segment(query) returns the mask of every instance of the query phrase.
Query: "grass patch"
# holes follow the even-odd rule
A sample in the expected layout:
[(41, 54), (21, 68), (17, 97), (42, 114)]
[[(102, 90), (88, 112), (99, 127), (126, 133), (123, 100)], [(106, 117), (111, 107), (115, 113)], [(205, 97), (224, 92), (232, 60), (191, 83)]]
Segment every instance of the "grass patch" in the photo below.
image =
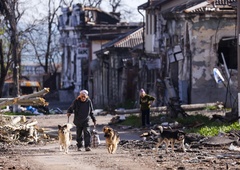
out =
[(211, 121), (209, 117), (199, 114), (195, 114), (197, 115), (191, 115), (185, 118), (179, 118), (175, 120), (177, 121), (183, 125), (188, 127), (193, 125), (194, 124), (203, 124), (201, 123), (207, 124), (211, 124)]
[(208, 106), (204, 109), (207, 110), (217, 110), (219, 108), (216, 106)]
[[(186, 126), (186, 132), (197, 133), (204, 136), (215, 136), (219, 134), (219, 132), (224, 132), (226, 133), (231, 131), (232, 130), (240, 130), (240, 125), (238, 122), (230, 123), (226, 123), (218, 121), (214, 121), (209, 118), (209, 117), (202, 115), (198, 114), (200, 115), (192, 115), (186, 118), (177, 120), (180, 123), (184, 126)], [(194, 125), (200, 125), (195, 127), (194, 126)]]
[[(219, 132), (223, 132), (227, 133), (231, 131), (232, 130), (240, 130), (240, 125), (238, 122), (230, 123), (225, 123), (211, 120), (209, 117), (200, 114), (196, 115), (190, 115), (189, 117), (180, 119), (180, 118), (175, 120), (167, 119), (167, 118), (164, 120), (170, 123), (176, 121), (183, 125), (185, 128), (186, 133), (197, 133), (204, 136), (215, 136), (219, 134)], [(126, 118), (127, 119), (119, 124), (124, 125), (135, 127), (141, 127), (141, 119), (142, 118), (137, 115), (131, 115), (126, 117)], [(166, 115), (159, 115), (157, 116), (152, 116), (151, 115), (150, 120), (152, 124), (161, 124), (161, 117)]]
[[(202, 115), (198, 114), (200, 115), (192, 115), (186, 118), (182, 119), (178, 119), (177, 121), (186, 127), (186, 132), (191, 133), (199, 133), (200, 135), (207, 136), (215, 136), (219, 134), (219, 132), (224, 132), (226, 133), (231, 131), (232, 130), (240, 130), (240, 124), (237, 122), (231, 123), (227, 123), (216, 121), (211, 120), (209, 117)], [(200, 126), (195, 126), (194, 128), (194, 125), (198, 125)]]
[(141, 127), (141, 118), (139, 116), (135, 115), (131, 115), (127, 116), (125, 120), (119, 124), (123, 125), (137, 127)]
[(204, 136), (215, 136), (219, 134), (219, 132), (223, 132), (227, 133), (231, 131), (232, 130), (240, 130), (240, 124), (237, 122), (235, 122), (231, 124), (222, 124), (214, 125), (214, 124), (211, 126), (205, 126), (199, 129), (198, 132), (200, 134)]

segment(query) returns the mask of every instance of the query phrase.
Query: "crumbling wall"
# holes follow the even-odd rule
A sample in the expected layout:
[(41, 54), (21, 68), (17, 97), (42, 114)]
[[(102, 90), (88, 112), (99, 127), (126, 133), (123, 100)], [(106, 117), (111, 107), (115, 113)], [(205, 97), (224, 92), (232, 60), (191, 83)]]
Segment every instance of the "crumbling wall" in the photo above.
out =
[[(206, 14), (200, 15), (183, 15), (174, 17), (172, 16), (165, 16), (160, 29), (160, 26), (157, 30), (163, 33), (160, 35), (159, 40), (165, 43), (161, 43), (165, 48), (165, 52), (167, 55), (166, 62), (167, 60), (166, 70), (167, 76), (171, 78), (177, 93), (177, 95), (184, 104), (189, 103), (201, 103), (222, 101), (228, 106), (232, 106), (233, 102), (237, 96), (233, 96), (237, 93), (237, 71), (235, 70), (230, 71), (231, 83), (228, 87), (227, 75), (227, 71), (222, 63), (219, 62), (218, 45), (221, 39), (225, 37), (234, 37), (236, 33), (236, 16), (233, 14), (229, 15), (215, 14), (210, 15)], [(223, 83), (216, 83), (213, 74), (213, 68), (218, 68), (224, 76), (225, 80)], [(236, 55), (231, 57), (237, 57)]]
[[(235, 91), (237, 91), (237, 81), (236, 76), (233, 72), (232, 79), (233, 83), (230, 89), (226, 88), (223, 83), (216, 83), (214, 79), (213, 72), (213, 68), (219, 68), (221, 71), (224, 66), (219, 64), (217, 50), (219, 41), (224, 37), (231, 36), (235, 36), (236, 24), (236, 18), (232, 16), (213, 16), (209, 17), (205, 15), (204, 17), (196, 17), (189, 22), (192, 27), (189, 27), (190, 37), (190, 44), (192, 59), (191, 64), (192, 76), (191, 80), (192, 84), (191, 95), (191, 103), (200, 103), (220, 101), (225, 101), (227, 92), (230, 93), (236, 94)], [(226, 85), (227, 81), (224, 82)], [(226, 74), (223, 75), (226, 77)]]

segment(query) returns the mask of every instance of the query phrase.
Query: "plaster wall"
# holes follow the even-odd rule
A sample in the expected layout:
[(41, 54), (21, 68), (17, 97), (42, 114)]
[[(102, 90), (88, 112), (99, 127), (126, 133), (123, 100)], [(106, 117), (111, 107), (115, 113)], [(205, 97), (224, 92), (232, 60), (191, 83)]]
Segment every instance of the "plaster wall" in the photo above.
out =
[[(214, 79), (213, 72), (213, 68), (219, 68), (220, 71), (225, 66), (221, 65), (218, 65), (218, 56), (217, 52), (218, 44), (222, 37), (235, 36), (236, 24), (236, 20), (233, 18), (198, 18), (196, 17), (190, 25), (192, 26), (189, 28), (190, 34), (190, 45), (192, 58), (192, 67), (191, 65), (192, 72), (192, 76), (191, 80), (192, 84), (191, 95), (191, 103), (201, 103), (221, 101), (223, 102), (226, 101), (226, 94), (232, 93), (234, 94), (236, 90), (237, 84), (236, 74), (232, 73), (232, 78), (233, 84), (231, 84), (230, 89), (227, 89), (223, 83), (216, 83)], [(223, 73), (227, 80), (226, 74)], [(225, 84), (228, 82), (224, 82)]]

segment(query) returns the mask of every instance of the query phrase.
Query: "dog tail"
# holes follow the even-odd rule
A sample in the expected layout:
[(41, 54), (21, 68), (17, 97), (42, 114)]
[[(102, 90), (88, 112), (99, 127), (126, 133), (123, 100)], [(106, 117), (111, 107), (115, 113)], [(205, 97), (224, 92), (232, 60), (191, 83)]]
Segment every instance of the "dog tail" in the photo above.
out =
[(113, 140), (115, 136), (116, 138), (117, 136), (117, 140), (118, 138), (120, 142), (120, 136), (118, 132), (119, 131), (114, 130), (114, 134), (112, 138)]
[(156, 136), (160, 135), (160, 133), (157, 133), (155, 130), (151, 129), (151, 133), (155, 135)]
[(157, 126), (157, 128), (160, 132), (161, 134), (163, 131), (163, 126)]

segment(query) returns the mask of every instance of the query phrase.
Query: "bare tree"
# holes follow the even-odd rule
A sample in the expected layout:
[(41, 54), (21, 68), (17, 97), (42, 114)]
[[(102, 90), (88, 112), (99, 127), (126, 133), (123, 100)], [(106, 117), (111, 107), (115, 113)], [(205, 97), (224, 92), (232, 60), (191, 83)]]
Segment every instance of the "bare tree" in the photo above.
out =
[[(57, 13), (61, 7), (61, 5), (70, 6), (73, 2), (73, 0), (67, 1), (69, 0), (61, 0), (57, 2), (54, 0), (48, 0), (47, 11), (47, 15), (43, 18), (38, 20), (36, 25), (39, 25), (32, 32), (28, 32), (28, 40), (31, 45), (31, 50), (33, 49), (35, 55), (40, 65), (43, 67), (46, 74), (56, 72), (56, 66), (54, 62), (58, 57), (55, 56), (60, 55), (59, 52), (58, 41), (54, 41), (58, 35), (59, 33), (57, 29), (57, 17), (58, 17)], [(96, 7), (100, 6), (102, 0), (83, 0), (82, 2), (83, 4), (92, 6)], [(50, 70), (48, 69), (53, 68)]]
[(0, 77), (0, 97), (2, 97), (2, 91), (4, 83), (4, 81), (10, 66), (11, 66), (13, 60), (10, 58), (11, 54), (11, 51), (8, 51), (9, 54), (4, 54), (3, 43), (2, 44), (2, 39), (0, 39), (0, 72), (1, 70)]
[[(0, 97), (1, 95), (2, 89), (6, 75), (9, 68), (12, 68), (13, 79), (15, 84), (14, 94), (16, 97), (19, 93), (19, 85), (18, 81), (20, 76), (21, 60), (21, 54), (23, 50), (30, 55), (35, 56), (39, 63), (44, 69), (44, 73), (54, 75), (59, 67), (56, 64), (56, 60), (61, 58), (60, 53), (60, 49), (58, 41), (58, 37), (59, 33), (57, 29), (57, 13), (62, 5), (71, 6), (74, 0), (48, 0), (47, 3), (45, 13), (47, 10), (47, 14), (44, 17), (36, 19), (31, 23), (23, 30), (19, 31), (18, 24), (19, 20), (23, 15), (25, 11), (23, 9), (20, 13), (19, 6), (21, 0), (0, 0), (0, 13), (2, 14), (4, 23), (4, 28), (6, 36), (9, 40), (9, 46), (6, 48), (1, 46), (1, 55), (0, 64), (1, 68), (0, 81)], [(102, 4), (102, 0), (82, 0), (82, 4), (86, 6), (98, 7)], [(116, 13), (117, 8), (121, 6), (121, 0), (108, 0), (112, 7), (112, 11)], [(5, 41), (2, 41), (2, 42), (5, 47)]]
[(115, 13), (116, 13), (118, 8), (121, 7), (121, 1), (123, 0), (109, 0), (110, 5), (112, 8), (112, 12)]
[(99, 8), (102, 2), (102, 0), (87, 0), (87, 2), (84, 1), (86, 0), (83, 0), (83, 4), (87, 5), (87, 6)]
[(35, 22), (35, 28), (27, 33), (26, 38), (30, 46), (26, 50), (26, 51), (31, 53), (35, 56), (35, 60), (38, 60), (39, 65), (43, 67), (44, 69), (45, 74), (52, 74), (56, 73), (57, 69), (55, 61), (60, 55), (60, 51), (58, 46), (58, 35), (59, 33), (57, 29), (57, 12), (60, 8), (61, 3), (67, 3), (63, 1), (59, 1), (57, 5), (54, 0), (48, 0), (47, 5), (47, 13), (44, 17), (36, 19)]
[[(33, 50), (34, 50), (34, 54), (37, 58), (39, 64), (43, 67), (46, 74), (50, 73), (49, 68), (53, 67), (55, 66), (53, 62), (56, 58), (57, 52), (59, 52), (58, 44), (54, 44), (54, 43), (53, 39), (57, 37), (58, 35), (58, 31), (56, 30), (57, 26), (56, 24), (57, 18), (57, 13), (58, 11), (61, 7), (61, 5), (70, 6), (73, 2), (73, 0), (67, 1), (69, 0), (61, 0), (57, 2), (54, 0), (48, 0), (47, 10), (48, 10), (47, 16), (37, 21), (39, 26), (39, 27), (34, 30), (32, 31), (34, 32), (29, 32), (28, 39), (28, 40), (31, 45)], [(100, 7), (102, 0), (82, 0), (82, 4), (86, 6), (96, 7)], [(120, 5), (121, 0), (110, 0), (112, 6), (113, 6), (115, 12)], [(52, 63), (52, 65), (48, 64)], [(57, 70), (53, 70), (53, 72), (55, 71)]]
[(57, 1), (55, 0), (48, 0), (40, 3), (39, 6), (45, 6), (44, 10), (38, 15), (38, 18), (34, 19), (34, 29), (26, 33), (26, 40), (29, 44), (25, 51), (26, 54), (32, 54), (34, 57), (33, 61), (38, 64), (42, 67), (44, 71), (43, 82), (43, 86), (48, 87), (52, 90), (54, 90), (57, 88), (56, 79), (57, 72), (59, 69), (61, 61), (61, 48), (59, 43), (59, 39), (58, 22), (57, 23), (58, 17), (57, 12), (60, 10), (62, 5), (68, 6), (69, 2), (71, 5), (74, 1), (62, 0)]
[(130, 20), (130, 19), (134, 20), (133, 15), (133, 9), (129, 8), (129, 6), (128, 6), (125, 4), (124, 4), (122, 0), (109, 0), (109, 3), (111, 7), (111, 13), (117, 14), (118, 12), (120, 16), (120, 12), (121, 14), (121, 19), (124, 20)]
[[(5, 33), (9, 35), (9, 46), (7, 49), (9, 50), (7, 58), (8, 58), (6, 66), (2, 63), (1, 64), (1, 70), (3, 73), (1, 72), (0, 87), (1, 92), (3, 90), (2, 89), (6, 75), (7, 75), (8, 68), (10, 67), (11, 63), (13, 63), (12, 67), (13, 73), (13, 79), (15, 87), (13, 90), (13, 95), (16, 96), (19, 94), (19, 76), (20, 56), (19, 41), (17, 24), (24, 13), (24, 11), (20, 12), (19, 9), (19, 0), (1, 0), (0, 3), (0, 12), (4, 18), (3, 21), (5, 22), (4, 26), (7, 28)], [(4, 58), (4, 54), (3, 49), (1, 44), (1, 62), (4, 62), (5, 62)], [(9, 58), (11, 55), (11, 59)]]

